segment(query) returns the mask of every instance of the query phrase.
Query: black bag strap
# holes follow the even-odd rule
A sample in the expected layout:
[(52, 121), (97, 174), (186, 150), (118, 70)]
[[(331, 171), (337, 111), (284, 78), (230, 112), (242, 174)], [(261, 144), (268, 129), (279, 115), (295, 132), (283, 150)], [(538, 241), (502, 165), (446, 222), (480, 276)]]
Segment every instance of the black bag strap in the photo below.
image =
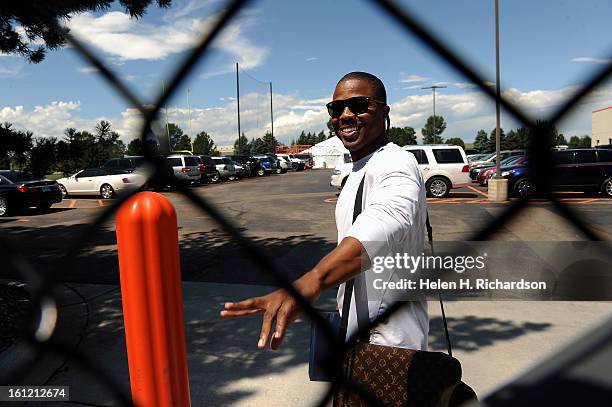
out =
[[(448, 355), (452, 357), (452, 347), (447, 324), (443, 302), (440, 290), (438, 292), (439, 302), (440, 304), (443, 322), (445, 333), (446, 341), (447, 343)], [(428, 211), (426, 214), (426, 228), (428, 237), (428, 241), (433, 255), (435, 255), (434, 251), (432, 227), (429, 218)]]
[[(339, 333), (342, 343), (344, 343), (346, 339), (350, 306), (354, 284), (354, 277), (345, 283), (345, 287), (341, 319), (340, 329)], [(365, 173), (358, 188), (355, 200), (353, 215), (353, 224), (362, 210), (362, 204), (363, 190), (365, 178)]]

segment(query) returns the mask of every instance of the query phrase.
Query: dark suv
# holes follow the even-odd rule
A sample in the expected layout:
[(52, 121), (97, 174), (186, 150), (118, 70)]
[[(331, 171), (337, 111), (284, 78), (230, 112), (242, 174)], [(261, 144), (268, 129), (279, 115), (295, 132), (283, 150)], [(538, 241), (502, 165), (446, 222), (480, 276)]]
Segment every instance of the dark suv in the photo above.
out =
[(252, 156), (244, 155), (229, 155), (225, 156), (236, 162), (244, 166), (244, 168), (248, 171), (248, 175), (252, 177), (257, 175), (260, 168), (263, 168), (261, 162), (257, 159)]
[(117, 171), (130, 173), (142, 165), (145, 161), (144, 156), (126, 156), (122, 158), (115, 158), (107, 160), (102, 166), (101, 168), (114, 172)]
[(211, 156), (203, 155), (198, 157), (200, 157), (204, 165), (204, 172), (202, 175), (202, 181), (206, 181), (211, 182), (214, 180), (217, 175), (216, 165), (214, 161), (212, 160)]
[[(553, 190), (568, 191), (600, 192), (608, 197), (612, 197), (612, 150), (604, 149), (584, 148), (586, 149), (567, 149), (553, 152), (554, 169), (551, 181)], [(520, 196), (527, 196), (536, 192), (527, 166), (507, 167), (501, 175), (508, 179), (508, 191)]]

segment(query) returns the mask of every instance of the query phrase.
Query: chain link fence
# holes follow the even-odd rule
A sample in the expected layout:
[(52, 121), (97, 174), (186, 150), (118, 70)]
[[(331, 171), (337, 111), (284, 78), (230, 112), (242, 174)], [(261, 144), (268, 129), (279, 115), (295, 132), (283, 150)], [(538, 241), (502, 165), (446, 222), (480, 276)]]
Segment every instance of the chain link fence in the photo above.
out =
[[(117, 405), (132, 405), (131, 396), (120, 390), (121, 386), (101, 367), (93, 364), (85, 353), (53, 338), (57, 308), (54, 293), (63, 271), (76, 269), (76, 257), (92, 243), (92, 239), (101, 226), (112, 217), (129, 195), (124, 195), (119, 198), (81, 232), (63, 255), (50, 270), (40, 271), (4, 236), (0, 236), (0, 251), (6, 255), (6, 267), (17, 270), (30, 287), (32, 295), (29, 328), (20, 339), (29, 345), (32, 350), (31, 354), (10, 371), (2, 372), (1, 385), (7, 385), (20, 381), (28, 372), (36, 369), (44, 356), (50, 353), (66, 358), (85, 370), (106, 389)], [(528, 160), (536, 189), (549, 200), (562, 216), (589, 240), (596, 241), (603, 240), (575, 210), (552, 195), (548, 176), (552, 166), (552, 144), (550, 128), (566, 117), (579, 102), (609, 77), (612, 71), (611, 63), (594, 72), (584, 86), (560, 107), (544, 122), (535, 122), (520, 107), (501, 97), (499, 101), (503, 109), (517, 121), (530, 129), (531, 135), (529, 154), (538, 160)], [(165, 89), (158, 97), (153, 107), (146, 107), (127, 85), (74, 35), (67, 34), (68, 42), (79, 55), (93, 65), (112, 88), (143, 115), (143, 123), (140, 137), (143, 142), (149, 137), (160, 110), (193, 71), (196, 63), (204, 59), (211, 44), (223, 29), (249, 1), (235, 0), (226, 5), (211, 28), (169, 78)], [(213, 219), (233, 239), (239, 244), (245, 256), (264, 272), (270, 274), (278, 284), (288, 290), (298, 301), (311, 321), (321, 324), (325, 333), (332, 339), (332, 330), (308, 302), (292, 287), (291, 282), (258, 245), (248, 238), (220, 211), (205, 199), (181, 185), (176, 185), (176, 190)], [(494, 91), (485, 82), (484, 77), (461, 56), (457, 54), (408, 11), (391, 0), (371, 0), (392, 20), (430, 49), (438, 58), (475, 85), (494, 102), (496, 98)], [(495, 219), (466, 240), (477, 241), (490, 239), (495, 232), (513, 219), (525, 208), (530, 198), (521, 198), (514, 201)], [(145, 157), (156, 169), (152, 178), (163, 174), (163, 162), (155, 159), (151, 152), (145, 151)], [(383, 405), (356, 382), (348, 382), (350, 386), (360, 393), (373, 405)], [(322, 406), (328, 404), (339, 382), (335, 382), (316, 404)], [(403, 306), (397, 303), (378, 319), (386, 318)], [(344, 344), (335, 342), (339, 356)], [(341, 371), (339, 359), (335, 369)]]

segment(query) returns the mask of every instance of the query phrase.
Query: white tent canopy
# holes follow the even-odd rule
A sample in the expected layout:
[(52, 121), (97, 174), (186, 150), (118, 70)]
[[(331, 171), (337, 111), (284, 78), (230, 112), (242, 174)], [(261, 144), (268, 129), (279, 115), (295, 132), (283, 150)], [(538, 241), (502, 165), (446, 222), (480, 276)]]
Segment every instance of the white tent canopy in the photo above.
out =
[(349, 152), (343, 145), (341, 141), (338, 137), (334, 136), (315, 145), (304, 152), (313, 154), (314, 164), (314, 168), (332, 168), (339, 164), (345, 163), (345, 154), (349, 154)]

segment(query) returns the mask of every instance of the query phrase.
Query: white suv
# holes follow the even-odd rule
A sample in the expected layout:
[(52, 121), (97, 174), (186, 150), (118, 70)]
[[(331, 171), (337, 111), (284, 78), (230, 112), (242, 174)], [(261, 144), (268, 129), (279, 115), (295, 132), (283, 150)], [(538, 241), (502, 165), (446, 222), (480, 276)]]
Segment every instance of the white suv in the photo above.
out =
[(417, 161), (422, 172), (426, 187), (427, 194), (432, 197), (441, 198), (446, 197), (452, 188), (458, 188), (470, 184), (468, 160), (462, 147), (453, 145), (436, 144), (434, 145), (410, 145), (402, 147), (406, 150), (414, 154)]
[[(432, 197), (441, 198), (446, 197), (451, 189), (465, 186), (470, 183), (469, 174), (469, 167), (466, 155), (462, 147), (451, 145), (438, 144), (436, 145), (411, 145), (402, 147), (406, 150), (414, 154), (417, 161), (422, 172), (428, 195)], [(330, 182), (331, 186), (341, 189), (346, 181), (352, 170), (352, 163), (344, 163), (338, 165), (333, 169)]]

